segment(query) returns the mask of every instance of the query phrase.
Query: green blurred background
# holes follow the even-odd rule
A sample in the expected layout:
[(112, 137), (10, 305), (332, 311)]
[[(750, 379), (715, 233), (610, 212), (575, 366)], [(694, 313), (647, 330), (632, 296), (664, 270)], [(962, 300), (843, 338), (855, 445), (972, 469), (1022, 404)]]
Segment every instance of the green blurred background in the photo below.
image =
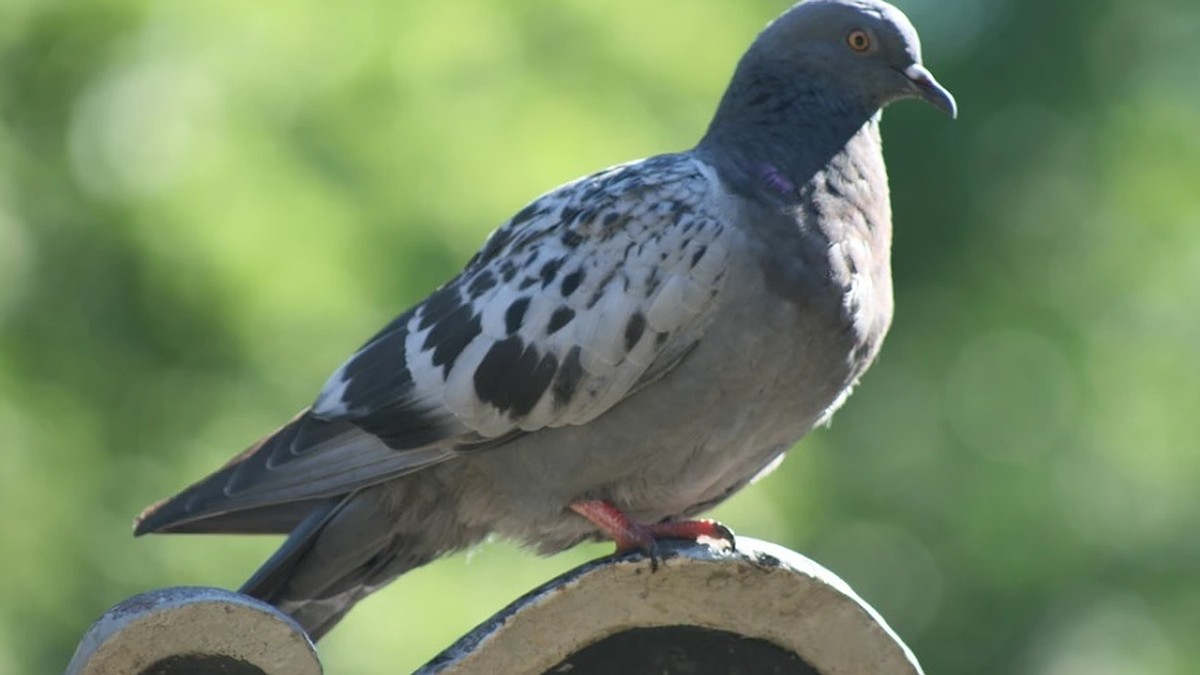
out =
[[(329, 372), (375, 329), (453, 274), (493, 228), (541, 191), (608, 164), (689, 146), (699, 137), (742, 49), (785, 4), (766, 0), (326, 2), (0, 0), (0, 673), (54, 673), (64, 668), (81, 633), (105, 608), (137, 592), (169, 584), (238, 585), (279, 542), (267, 537), (130, 537), (130, 520), (142, 507), (200, 477), (309, 402)], [(1200, 6), (1193, 0), (906, 0), (902, 4), (922, 32), (928, 65), (960, 99), (957, 124), (913, 102), (889, 109), (884, 125), (895, 205), (897, 318), (879, 363), (829, 429), (813, 433), (776, 473), (715, 512), (739, 532), (797, 548), (841, 574), (886, 616), (932, 673), (1077, 675), (1192, 672), (1200, 651), (1200, 193)], [(498, 541), (414, 572), (361, 605), (321, 646), (329, 673), (395, 673), (413, 669), (522, 591), (610, 548), (596, 545), (544, 560)]]

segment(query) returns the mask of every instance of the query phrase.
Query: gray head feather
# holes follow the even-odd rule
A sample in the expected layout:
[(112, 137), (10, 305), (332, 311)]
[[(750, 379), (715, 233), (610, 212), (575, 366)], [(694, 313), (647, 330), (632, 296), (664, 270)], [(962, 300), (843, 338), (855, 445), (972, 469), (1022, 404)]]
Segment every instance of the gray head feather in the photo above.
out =
[[(832, 95), (840, 95), (867, 106), (879, 108), (901, 98), (922, 98), (952, 115), (956, 112), (954, 99), (921, 67), (921, 46), (916, 30), (906, 16), (892, 5), (876, 0), (807, 0), (796, 5), (773, 22), (761, 33), (746, 55), (745, 60), (763, 62), (759, 67), (774, 67), (830, 88)], [(929, 79), (925, 82), (915, 82), (912, 73), (914, 65)]]
[(957, 113), (954, 99), (922, 65), (920, 42), (914, 27), (901, 11), (881, 0), (807, 0), (792, 7), (763, 30), (742, 58), (699, 149), (719, 164), (745, 166), (766, 161), (798, 185), (821, 166), (885, 106), (902, 98), (920, 98), (953, 116)]

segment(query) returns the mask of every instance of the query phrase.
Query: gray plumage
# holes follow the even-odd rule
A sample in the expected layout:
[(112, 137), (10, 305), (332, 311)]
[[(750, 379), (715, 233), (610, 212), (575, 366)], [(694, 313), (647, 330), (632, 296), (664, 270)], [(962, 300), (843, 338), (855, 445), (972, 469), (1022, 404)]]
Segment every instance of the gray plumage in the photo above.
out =
[(766, 27), (744, 56), (705, 136), (694, 149), (618, 166), (563, 186), (537, 199), (497, 230), (458, 276), (378, 333), (331, 376), (312, 406), (209, 477), (141, 514), (135, 532), (290, 532), (287, 542), (242, 588), (293, 615), (316, 639), (328, 631), (356, 601), (408, 570), (498, 533), (550, 554), (601, 534), (569, 506), (583, 500), (605, 500), (641, 524), (690, 517), (722, 501), (772, 465), (789, 446), (836, 411), (877, 353), (892, 316), (890, 265), (891, 214), (878, 125), (880, 108), (900, 98), (921, 98), (954, 115), (954, 101), (921, 65), (917, 35), (900, 11), (876, 0), (807, 0)]

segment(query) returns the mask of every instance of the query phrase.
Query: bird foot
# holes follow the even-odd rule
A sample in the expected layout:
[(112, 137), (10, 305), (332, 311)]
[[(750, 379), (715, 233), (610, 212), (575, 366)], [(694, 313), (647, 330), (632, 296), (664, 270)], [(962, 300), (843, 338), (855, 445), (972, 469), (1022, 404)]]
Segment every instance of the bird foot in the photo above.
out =
[(726, 542), (731, 550), (736, 550), (735, 535), (731, 529), (715, 520), (707, 519), (669, 521), (647, 524), (634, 522), (613, 504), (604, 500), (585, 500), (570, 504), (570, 509), (590, 521), (615, 542), (617, 554), (640, 551), (650, 557), (652, 571), (656, 571), (661, 558), (659, 554), (658, 541), (664, 539), (678, 539), (698, 542), (702, 539)]

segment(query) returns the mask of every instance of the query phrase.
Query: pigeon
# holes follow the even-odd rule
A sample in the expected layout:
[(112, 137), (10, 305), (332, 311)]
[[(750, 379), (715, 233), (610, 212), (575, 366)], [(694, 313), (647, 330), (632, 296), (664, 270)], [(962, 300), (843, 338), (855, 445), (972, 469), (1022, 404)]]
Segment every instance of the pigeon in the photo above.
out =
[(891, 210), (879, 125), (882, 107), (901, 99), (920, 99), (954, 117), (957, 103), (922, 64), (917, 32), (899, 9), (879, 0), (805, 0), (769, 23), (741, 58), (708, 128), (695, 148), (615, 166), (564, 185), (535, 199), (490, 235), (458, 275), (379, 331), (330, 376), (310, 407), (196, 484), (143, 511), (134, 532), (288, 534), (284, 544), (240, 589), (291, 614), (315, 641), (327, 633), (355, 603), (407, 571), (497, 535), (549, 555), (588, 540), (612, 539), (619, 549), (652, 552), (661, 538), (734, 540), (729, 528), (697, 517), (777, 465), (787, 449), (838, 409), (878, 353), (894, 312), (890, 271)]

